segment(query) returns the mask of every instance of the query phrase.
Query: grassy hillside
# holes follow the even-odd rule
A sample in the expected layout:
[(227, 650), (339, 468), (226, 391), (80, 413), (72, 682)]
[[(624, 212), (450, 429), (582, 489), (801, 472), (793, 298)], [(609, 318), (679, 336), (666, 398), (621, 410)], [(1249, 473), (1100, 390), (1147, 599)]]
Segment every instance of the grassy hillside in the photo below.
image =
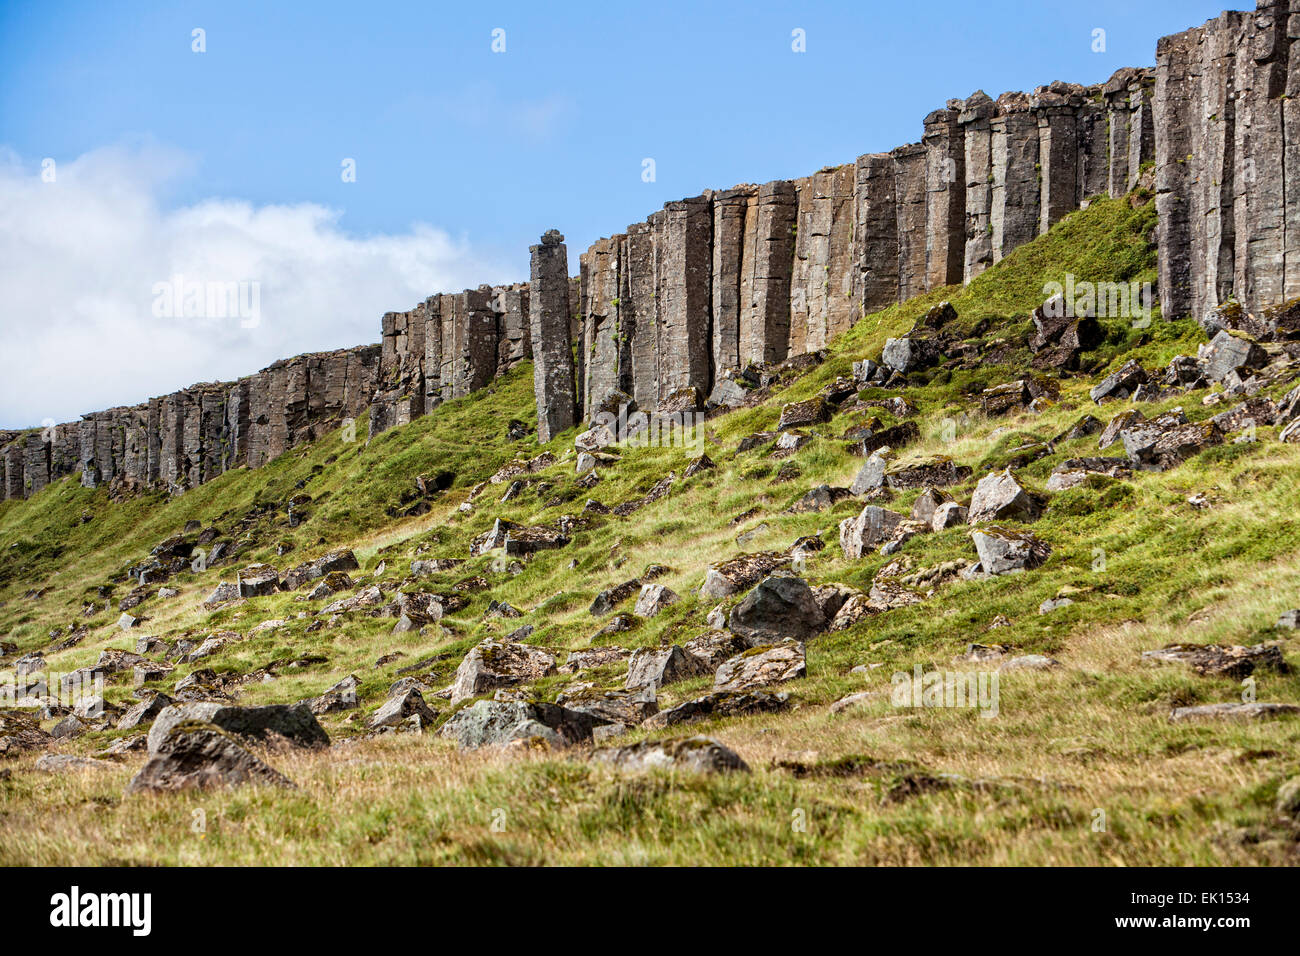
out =
[[(431, 732), (349, 743), (407, 667), (432, 688), (445, 686), (472, 645), (531, 623), (530, 643), (564, 653), (596, 644), (642, 647), (684, 642), (704, 632), (714, 603), (695, 594), (710, 564), (747, 551), (788, 548), (799, 536), (820, 534), (827, 545), (802, 570), (810, 584), (841, 583), (865, 590), (894, 555), (844, 559), (835, 528), (864, 504), (851, 497), (818, 514), (786, 510), (813, 485), (849, 486), (862, 463), (838, 436), (870, 417), (862, 410), (840, 412), (789, 459), (736, 450), (741, 438), (776, 426), (783, 404), (812, 397), (946, 298), (973, 343), (1005, 339), (1004, 364), (923, 372), (902, 393), (917, 406), (921, 439), (901, 450), (900, 462), (943, 454), (973, 468), (971, 480), (948, 491), (964, 502), (980, 477), (1011, 462), (1014, 448), (1061, 434), (1088, 412), (1105, 421), (1125, 405), (1095, 408), (1086, 392), (1105, 371), (1133, 357), (1154, 369), (1205, 340), (1193, 322), (1105, 320), (1105, 339), (1046, 411), (985, 419), (978, 392), (1023, 374), (1030, 314), (1048, 280), (1154, 281), (1153, 204), (1101, 199), (973, 280), (867, 316), (832, 344), (826, 361), (775, 389), (762, 404), (711, 419), (695, 447), (623, 449), (590, 490), (574, 474), (573, 431), (543, 447), (506, 438), (511, 418), (534, 424), (531, 365), (520, 366), (488, 388), (364, 444), (335, 433), (255, 471), (235, 471), (172, 500), (156, 494), (119, 502), (65, 479), (26, 501), (0, 503), (0, 639), (17, 647), (0, 664), (39, 649), (57, 672), (93, 664), (104, 647), (132, 648), (139, 632), (169, 639), (232, 630), (241, 638), (153, 686), (164, 690), (198, 667), (236, 676), (272, 666), (273, 678), (240, 686), (239, 703), (286, 703), (319, 694), (349, 673), (360, 679), (360, 709), (321, 718), (337, 745), (322, 754), (275, 754), (267, 759), (300, 787), (290, 794), (254, 789), (165, 797), (122, 797), (142, 754), (100, 773), (50, 775), (34, 770), (35, 753), (4, 762), (0, 782), (0, 863), (781, 863), (1188, 864), (1296, 862), (1296, 833), (1273, 816), (1277, 787), (1300, 770), (1300, 721), (1170, 724), (1170, 707), (1240, 699), (1240, 682), (1142, 662), (1140, 652), (1174, 642), (1244, 644), (1279, 639), (1291, 665), (1300, 664), (1300, 640), (1272, 628), (1280, 613), (1300, 604), (1300, 449), (1261, 427), (1257, 442), (1219, 446), (1170, 471), (1100, 480), (1054, 494), (1032, 531), (1054, 549), (1044, 566), (1023, 574), (945, 584), (926, 602), (876, 615), (808, 642), (807, 678), (780, 685), (794, 704), (788, 712), (632, 733), (618, 742), (705, 732), (736, 750), (753, 769), (745, 775), (629, 774), (585, 761), (582, 751), (461, 753)], [(288, 591), (209, 613), (199, 603), (237, 568), (258, 560), (283, 568), (349, 546), (362, 564), (353, 580), (442, 593), (473, 574), (489, 581), (462, 609), (423, 630), (392, 634), (394, 619), (352, 612), (336, 625), (314, 629), (320, 604)], [(1004, 673), (997, 719), (966, 709), (897, 709), (888, 700), (892, 673), (948, 668), (970, 642), (1003, 643), (1060, 661), (1054, 670)], [(139, 631), (119, 632), (117, 602), (133, 587), (123, 572), (193, 520), (243, 548), (233, 564), (173, 576), (178, 598), (146, 600)], [(500, 518), (533, 525), (580, 513), (589, 497), (611, 507), (644, 494), (671, 470), (679, 477), (666, 496), (627, 516), (588, 514), (566, 547), (533, 555), (514, 574), (492, 555), (468, 559), (470, 541)], [(603, 622), (586, 610), (597, 593), (659, 564), (681, 601), (624, 633), (594, 637)], [(462, 512), (469, 491), (508, 461), (549, 451), (560, 459), (512, 501), (499, 502), (510, 482), (491, 485)], [(967, 528), (915, 536), (899, 553), (917, 569), (975, 556)], [(1097, 454), (1096, 435), (1067, 441), (1015, 473), (1037, 492), (1061, 460)], [(530, 692), (550, 700), (578, 679), (621, 688), (624, 664), (541, 679)], [(1300, 677), (1257, 672), (1258, 699), (1300, 704)], [(1142, 407), (1148, 417), (1178, 405), (1195, 421), (1229, 406), (1203, 406), (1204, 389)], [(89, 755), (133, 732), (102, 730), (59, 744), (60, 751)], [(660, 708), (706, 693), (713, 679), (703, 676), (661, 688)], [(412, 518), (417, 478), (442, 474), (451, 482)], [(466, 558), (457, 568), (407, 582), (412, 559)], [(685, 465), (704, 451), (718, 467), (683, 480)], [(831, 703), (869, 689), (883, 695), (837, 713)], [(524, 611), (519, 619), (484, 617), (491, 599)], [(286, 502), (305, 493), (307, 519), (291, 527)], [(107, 686), (110, 703), (132, 704), (130, 680)], [(1040, 603), (1066, 594), (1075, 603), (1040, 616)], [(86, 635), (66, 651), (48, 650), (80, 627)], [(908, 514), (915, 490), (885, 505)], [(429, 697), (442, 720), (456, 708)], [(201, 837), (191, 827), (199, 808), (207, 821)], [(900, 394), (868, 388), (866, 400)], [(872, 407), (885, 426), (901, 420)], [(284, 624), (250, 635), (263, 620)]]

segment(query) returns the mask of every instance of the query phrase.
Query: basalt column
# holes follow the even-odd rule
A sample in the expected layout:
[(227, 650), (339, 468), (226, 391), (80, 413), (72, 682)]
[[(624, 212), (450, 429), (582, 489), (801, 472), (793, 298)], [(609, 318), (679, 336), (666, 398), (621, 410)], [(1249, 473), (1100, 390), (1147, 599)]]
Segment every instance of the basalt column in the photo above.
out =
[[(714, 194), (713, 210), (712, 313), (712, 361), (716, 375), (742, 367), (740, 332), (742, 304), (747, 292), (752, 296), (752, 263), (753, 231), (756, 225), (757, 186), (743, 185)], [(746, 265), (751, 267), (750, 275), (746, 275)]]
[(1135, 186), (1142, 163), (1154, 160), (1154, 135), (1151, 105), (1151, 95), (1154, 84), (1154, 71), (1131, 68), (1121, 68), (1103, 86), (1103, 94), (1108, 112), (1109, 160), (1107, 191), (1112, 198), (1122, 196)]
[(968, 282), (993, 264), (992, 200), (993, 196), (993, 144), (992, 119), (996, 111), (995, 102), (982, 91), (977, 91), (963, 102), (957, 118), (963, 132), (965, 155), (965, 237), (963, 281)]
[(1204, 131), (1195, 140), (1198, 150), (1195, 187), (1198, 195), (1193, 204), (1202, 211), (1192, 230), (1192, 257), (1204, 267), (1192, 283), (1192, 314), (1199, 317), (1209, 308), (1233, 296), (1236, 275), (1235, 196), (1237, 82), (1237, 55), (1248, 46), (1243, 41), (1250, 18), (1243, 14), (1224, 13), (1207, 29), (1200, 47), (1200, 69), (1199, 98), (1192, 111), (1203, 118)]
[(893, 161), (888, 153), (862, 155), (855, 163), (855, 227), (854, 231), (855, 297), (862, 313), (871, 313), (898, 301), (899, 292), (897, 203), (895, 198)]
[[(711, 387), (711, 308), (712, 222), (711, 199), (706, 195), (665, 204), (657, 238), (658, 258), (657, 285), (660, 302), (657, 348), (660, 404), (672, 398), (675, 405), (692, 404), (701, 406)], [(685, 394), (686, 390), (695, 390), (693, 395)]]
[(751, 362), (772, 363), (783, 361), (788, 355), (791, 313), (791, 288), (797, 216), (797, 194), (793, 181), (779, 180), (758, 187), (752, 257), (753, 263), (748, 296), (742, 296), (739, 335), (742, 366)]
[(49, 445), (44, 436), (44, 428), (27, 434), (25, 441), (25, 448), (23, 460), (23, 469), (25, 492), (28, 497), (36, 493), (49, 484)]
[(425, 330), (424, 338), (425, 352), (423, 363), (424, 371), (424, 408), (430, 412), (442, 402), (442, 389), (441, 378), (443, 366), (443, 327), (442, 304), (445, 296), (434, 294), (424, 302)]
[(529, 327), (529, 290), (527, 284), (515, 284), (503, 287), (494, 287), (493, 309), (497, 317), (498, 351), (497, 375), (503, 374), (517, 364), (532, 356)]
[(993, 263), (998, 262), (1013, 249), (1032, 240), (1038, 233), (1040, 217), (1039, 156), (1038, 121), (1031, 109), (1031, 98), (1022, 93), (1005, 93), (997, 100), (997, 112), (990, 122), (991, 132), (992, 168), (990, 225)]
[(10, 499), (20, 499), (26, 496), (25, 487), (24, 456), (26, 444), (25, 439), (20, 435), (11, 440), (3, 449), (3, 455), (5, 463), (5, 498)]
[(598, 240), (588, 251), (580, 256), (580, 269), (584, 322), (580, 349), (585, 357), (585, 379), (583, 383), (583, 420), (589, 420), (620, 392), (626, 392), (624, 374), (627, 369), (626, 357), (623, 353), (624, 344), (621, 305), (624, 235), (616, 235), (610, 238)]
[(566, 249), (563, 236), (555, 229), (542, 235), (540, 244), (531, 247), (530, 290), (529, 302), (530, 332), (534, 358), (534, 383), (538, 417), (538, 440), (544, 443), (576, 424), (576, 403), (571, 331), (570, 290)]
[(839, 167), (827, 167), (798, 183), (798, 221), (792, 279), (791, 304), (790, 353), (796, 354), (823, 348), (830, 337), (850, 327), (857, 316), (853, 296), (854, 165), (847, 164)]
[(1154, 104), (1156, 136), (1156, 191), (1159, 297), (1163, 316), (1177, 318), (1189, 315), (1193, 300), (1192, 254), (1192, 222), (1194, 215), (1191, 185), (1194, 181), (1193, 130), (1198, 123), (1188, 106), (1198, 100), (1200, 30), (1192, 30), (1159, 39), (1157, 46), (1157, 71)]
[(1083, 99), (1076, 112), (1076, 139), (1078, 147), (1074, 206), (1079, 206), (1086, 199), (1107, 194), (1109, 182), (1109, 118), (1100, 86), (1089, 86), (1083, 90)]
[(1040, 176), (1039, 233), (1045, 233), (1058, 221), (1076, 208), (1079, 194), (1079, 149), (1077, 111), (1082, 99), (1082, 86), (1057, 82), (1035, 90), (1033, 99), (1038, 123)]
[(628, 296), (626, 307), (621, 310), (626, 322), (626, 335), (630, 341), (631, 381), (631, 394), (639, 409), (654, 409), (658, 398), (656, 264), (655, 232), (648, 221), (629, 226), (626, 235), (626, 285)]
[(923, 142), (925, 153), (926, 225), (925, 235), (926, 253), (926, 290), (962, 282), (965, 257), (965, 151), (958, 111), (950, 108), (932, 112), (925, 118)]
[(904, 300), (926, 292), (927, 209), (926, 172), (926, 150), (921, 144), (911, 144), (893, 149), (894, 170), (899, 250), (899, 299)]
[[(1237, 273), (1236, 296), (1250, 312), (1300, 296), (1300, 156), (1300, 119), (1295, 100), (1300, 94), (1300, 64), (1294, 38), (1300, 37), (1300, 13), (1288, 16), (1286, 3), (1262, 3), (1254, 15), (1242, 15), (1243, 22), (1230, 25), (1246, 34), (1238, 56), (1238, 93), (1234, 140), (1237, 158), (1234, 180), (1235, 207), (1234, 212)], [(1204, 29), (1217, 33), (1230, 27), (1225, 14)]]

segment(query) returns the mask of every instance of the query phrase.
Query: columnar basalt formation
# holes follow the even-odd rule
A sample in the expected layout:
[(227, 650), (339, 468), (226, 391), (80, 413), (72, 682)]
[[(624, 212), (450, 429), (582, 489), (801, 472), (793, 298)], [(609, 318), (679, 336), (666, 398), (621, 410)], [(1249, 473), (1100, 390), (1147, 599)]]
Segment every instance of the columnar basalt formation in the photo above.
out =
[(576, 401), (570, 301), (570, 287), (567, 262), (567, 250), (561, 234), (554, 229), (541, 236), (541, 242), (530, 247), (531, 264), (530, 299), (530, 333), (534, 356), (534, 385), (538, 416), (538, 439), (543, 442), (576, 425)]
[(1245, 313), (1256, 313), (1300, 296), (1300, 190), (1291, 185), (1300, 181), (1300, 113), (1296, 98), (1300, 88), (1300, 14), (1285, 2), (1261, 0), (1255, 13), (1227, 12), (1201, 26), (1159, 40), (1152, 110), (1156, 156), (1160, 297), (1163, 314), (1201, 316), (1218, 306), (1235, 300)]
[(380, 345), (286, 359), (236, 382), (200, 384), (132, 407), (85, 414), (82, 422), (0, 435), (4, 496), (21, 497), (78, 470), (83, 484), (125, 490), (159, 487), (179, 492), (239, 466), (257, 467), (369, 409), (369, 436), (402, 424), (482, 387), (520, 362), (533, 358), (540, 438), (543, 442), (615, 402), (645, 410), (690, 408), (704, 402), (717, 383), (753, 362), (772, 363), (819, 348), (868, 312), (940, 287), (971, 280), (1096, 195), (1121, 196), (1139, 184), (1151, 164), (1157, 193), (1160, 303), (1165, 317), (1197, 316), (1234, 300), (1248, 317), (1300, 295), (1300, 187), (1300, 72), (1300, 13), (1281, 0), (1261, 0), (1255, 13), (1228, 12), (1196, 28), (1159, 40), (1155, 68), (1125, 68), (1093, 87), (1057, 81), (1031, 91), (950, 100), (923, 120), (921, 141), (822, 169), (802, 179), (740, 185), (673, 202), (581, 254), (579, 276), (569, 276), (563, 237), (552, 231), (533, 249), (530, 282), (431, 295), (408, 311), (383, 315)]

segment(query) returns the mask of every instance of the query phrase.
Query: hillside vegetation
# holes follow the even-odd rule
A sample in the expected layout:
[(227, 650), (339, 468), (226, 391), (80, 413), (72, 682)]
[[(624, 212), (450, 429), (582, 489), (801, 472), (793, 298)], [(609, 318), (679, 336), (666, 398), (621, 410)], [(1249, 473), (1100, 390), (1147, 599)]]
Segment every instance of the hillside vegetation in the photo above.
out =
[[(1104, 333), (1078, 372), (1061, 373), (1058, 398), (994, 417), (981, 410), (982, 391), (1027, 375), (1032, 313), (1049, 281), (1155, 282), (1154, 205), (1138, 195), (1092, 202), (964, 287), (939, 290), (863, 318), (816, 362), (793, 362), (751, 404), (712, 418), (688, 447), (606, 447), (594, 481), (577, 473), (573, 430), (544, 446), (507, 437), (512, 419), (534, 427), (531, 364), (366, 443), (336, 432), (253, 471), (239, 469), (172, 499), (160, 493), (118, 501), (67, 478), (25, 501), (0, 502), (0, 669), (39, 651), (51, 673), (95, 666), (105, 648), (135, 649), (142, 634), (169, 644), (230, 632), (218, 650), (134, 687), (130, 671), (107, 676), (104, 698), (112, 715), (205, 669), (225, 696), (245, 707), (313, 699), (355, 674), (357, 705), (318, 717), (334, 744), (324, 751), (272, 748), (258, 754), (297, 786), (124, 795), (148, 755), (128, 743), (146, 730), (89, 720), (86, 732), (0, 760), (0, 864), (712, 863), (1201, 865), (1297, 862), (1298, 826), (1275, 806), (1281, 786), (1300, 771), (1300, 718), (1171, 721), (1172, 709), (1244, 699), (1300, 705), (1300, 632), (1276, 624), (1300, 599), (1300, 445), (1278, 442), (1279, 426), (1258, 427), (1254, 441), (1225, 441), (1165, 471), (1136, 470), (1048, 493), (1048, 477), (1067, 459), (1123, 454), (1122, 443), (1100, 452), (1096, 433), (1061, 439), (1086, 414), (1105, 422), (1134, 406), (1150, 420), (1177, 407), (1198, 423), (1242, 400), (1203, 404), (1221, 385), (1176, 392), (1149, 402), (1091, 402), (1088, 389), (1132, 359), (1154, 373), (1207, 340), (1195, 321), (1100, 319)], [(806, 675), (765, 689), (789, 696), (777, 710), (653, 729), (634, 727), (597, 747), (707, 735), (741, 756), (749, 771), (634, 770), (589, 758), (592, 746), (553, 747), (537, 740), (464, 751), (437, 729), (472, 702), (439, 697), (475, 645), (512, 634), (564, 662), (572, 650), (679, 646), (711, 630), (710, 611), (731, 612), (751, 588), (718, 600), (698, 594), (709, 567), (744, 553), (785, 552), (807, 535), (826, 547), (802, 552), (794, 572), (813, 586), (837, 584), (868, 593), (890, 563), (898, 575), (977, 559), (965, 522), (850, 559), (840, 548), (838, 525), (872, 503), (908, 517), (922, 488), (901, 488), (872, 500), (846, 494), (821, 511), (789, 510), (814, 486), (849, 487), (864, 464), (845, 432), (915, 422), (918, 437), (892, 450), (892, 469), (945, 457), (972, 470), (945, 493), (966, 505), (981, 478), (1006, 468), (1045, 505), (1032, 523), (1000, 522), (1051, 546), (1045, 562), (1020, 573), (983, 577), (944, 573), (918, 603), (892, 607), (806, 639)], [(738, 452), (742, 439), (777, 428), (784, 406), (820, 395), (944, 300), (957, 311), (948, 330), (984, 358), (937, 364), (892, 387), (858, 384), (795, 452), (773, 456), (773, 438)], [(1010, 645), (999, 661), (1039, 654), (1056, 664), (1000, 670), (997, 716), (967, 707), (899, 707), (890, 699), (895, 673), (996, 671), (1000, 664), (963, 660), (969, 644)], [(357, 557), (348, 590), (308, 601), (312, 585), (205, 608), (216, 586), (255, 562), (285, 570), (344, 547)], [(151, 585), (132, 629), (119, 628), (120, 603), (138, 583), (128, 573), (165, 540), (211, 528), (234, 556)], [(1246, 646), (1277, 641), (1283, 665), (1217, 676), (1141, 654), (1171, 644)], [(471, 543), (501, 519), (525, 526), (549, 525), (573, 515), (568, 544), (515, 558), (496, 549), (471, 557)], [(549, 673), (505, 693), (536, 701), (623, 687), (628, 662), (616, 659), (576, 673)], [(436, 718), (421, 732), (372, 733), (370, 722), (400, 678), (416, 677)], [(679, 597), (650, 618), (632, 616), (635, 590), (606, 615), (588, 611), (598, 594), (658, 566), (651, 576)], [(385, 609), (403, 592), (460, 596), (463, 606), (403, 630)], [(710, 693), (713, 670), (660, 686), (659, 711)], [(50, 772), (36, 765), (43, 749), (88, 757), (114, 749), (95, 770)], [(322, 607), (376, 585), (383, 603), (330, 614)], [(554, 454), (551, 466), (488, 482), (508, 462)], [(1295, 375), (1284, 363), (1259, 394), (1280, 402)], [(626, 515), (604, 511), (648, 494), (671, 472), (667, 492)], [(460, 560), (454, 567), (412, 575), (412, 561)], [(27, 709), (48, 732), (65, 717)], [(598, 634), (620, 612), (630, 629)], [(684, 475), (701, 453), (716, 467)], [(520, 617), (490, 613), (491, 602), (506, 602)]]

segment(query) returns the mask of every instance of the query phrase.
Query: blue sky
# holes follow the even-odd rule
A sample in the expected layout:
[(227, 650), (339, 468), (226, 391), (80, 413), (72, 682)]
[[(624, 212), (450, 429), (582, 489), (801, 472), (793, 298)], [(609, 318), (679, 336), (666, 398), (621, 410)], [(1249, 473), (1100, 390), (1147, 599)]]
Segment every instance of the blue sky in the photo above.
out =
[[(1120, 66), (1153, 64), (1156, 38), (1200, 23), (1222, 9), (1216, 2), (984, 3), (535, 3), (65, 3), (48, 1), (0, 5), (0, 141), (11, 177), (37, 177), (42, 158), (76, 169), (104, 196), (117, 177), (139, 193), (139, 202), (108, 212), (120, 219), (143, 202), (165, 232), (175, 225), (167, 215), (215, 200), (267, 209), (329, 209), (329, 239), (365, 243), (436, 230), (445, 268), (392, 283), (392, 301), (352, 300), (315, 333), (311, 315), (277, 313), (279, 336), (256, 330), (227, 334), (175, 374), (194, 368), (224, 377), (255, 371), (237, 363), (275, 359), (267, 350), (301, 342), (297, 351), (374, 341), (382, 309), (410, 307), (419, 280), (474, 284), (527, 278), (527, 245), (550, 226), (568, 235), (573, 272), (578, 251), (673, 200), (707, 188), (793, 177), (920, 138), (921, 117), (953, 96), (1029, 89), (1054, 79), (1100, 82)], [(161, 374), (137, 373), (69, 395), (68, 402), (124, 402), (146, 397), (122, 389), (182, 387)], [(0, 426), (38, 412), (30, 384), (26, 393), (0, 391)], [(76, 273), (41, 280), (92, 287), (119, 267), (81, 263)], [(343, 159), (356, 160), (356, 183), (341, 182)], [(0, 323), (27, 321), (1, 299)], [(191, 52), (192, 29), (205, 30), (206, 53)], [(395, 257), (420, 256), (423, 245), (397, 243)], [(285, 289), (297, 268), (290, 263), (270, 284)], [(791, 32), (806, 31), (806, 53), (791, 51)], [(43, 254), (50, 263), (72, 253), (53, 242)], [(641, 180), (644, 158), (655, 159), (656, 182)], [(492, 52), (492, 30), (505, 30), (505, 53)], [(1105, 29), (1106, 52), (1092, 52), (1096, 28)], [(68, 335), (113, 334), (112, 322), (95, 322), (99, 330)]]

